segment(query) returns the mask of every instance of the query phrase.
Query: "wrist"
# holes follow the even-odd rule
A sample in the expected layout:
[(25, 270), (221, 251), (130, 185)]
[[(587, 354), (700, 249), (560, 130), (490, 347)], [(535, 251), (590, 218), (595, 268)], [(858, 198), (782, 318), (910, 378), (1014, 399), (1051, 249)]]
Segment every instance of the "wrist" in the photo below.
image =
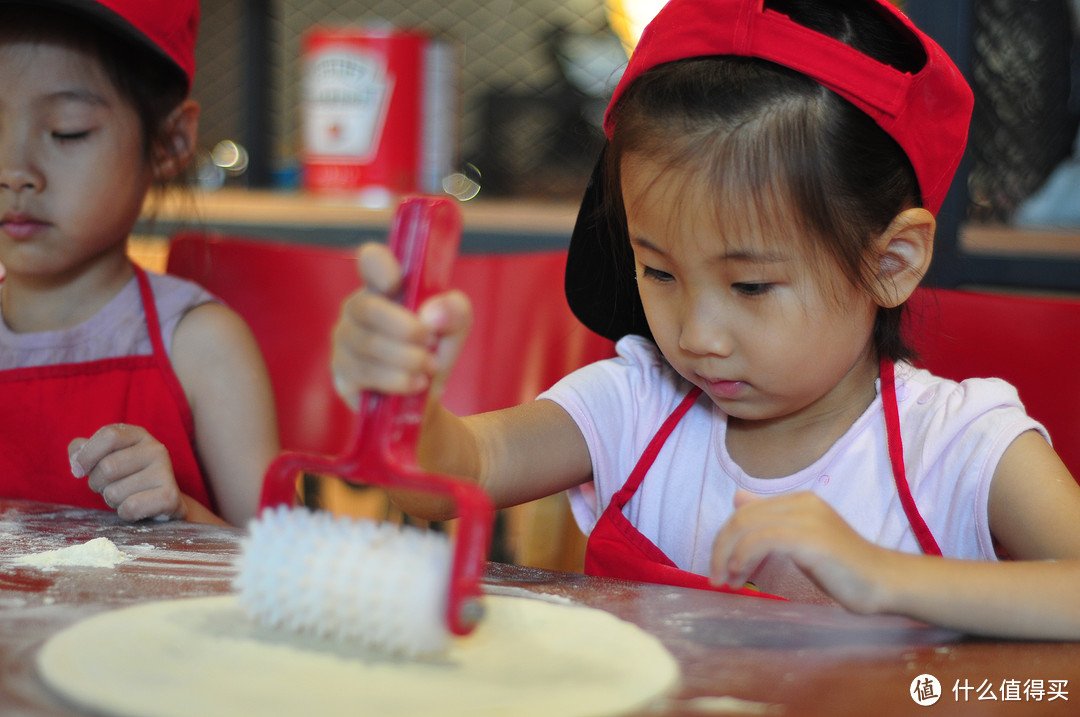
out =
[(914, 606), (933, 592), (927, 587), (928, 568), (932, 567), (930, 561), (940, 561), (942, 558), (905, 553), (893, 550), (883, 550), (884, 555), (878, 563), (877, 578), (874, 582), (871, 600), (874, 613), (910, 614)]

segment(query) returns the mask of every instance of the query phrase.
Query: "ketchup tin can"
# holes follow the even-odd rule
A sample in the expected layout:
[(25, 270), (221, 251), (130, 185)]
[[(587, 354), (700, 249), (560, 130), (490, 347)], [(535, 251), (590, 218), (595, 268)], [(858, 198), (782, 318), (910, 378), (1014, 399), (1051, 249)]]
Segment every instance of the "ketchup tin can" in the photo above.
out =
[[(450, 134), (445, 131), (446, 124), (455, 125), (454, 91), (430, 86), (432, 82), (446, 83), (457, 74), (446, 72), (445, 64), (454, 62), (445, 45), (423, 33), (409, 30), (359, 28), (314, 28), (303, 37), (302, 174), (304, 188), (314, 192), (356, 195), (361, 203), (387, 207), (397, 195), (437, 191), (433, 178), (449, 168)], [(432, 148), (432, 137), (442, 137), (440, 147)], [(432, 106), (432, 97), (437, 97), (442, 106)]]

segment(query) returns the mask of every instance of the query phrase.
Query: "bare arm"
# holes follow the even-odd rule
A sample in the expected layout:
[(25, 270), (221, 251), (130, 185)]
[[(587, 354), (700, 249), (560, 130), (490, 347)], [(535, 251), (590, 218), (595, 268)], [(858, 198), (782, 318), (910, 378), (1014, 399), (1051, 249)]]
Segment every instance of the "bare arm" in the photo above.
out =
[(996, 469), (989, 497), (990, 529), (1013, 560), (1001, 563), (961, 562), (924, 559), (918, 584), (894, 578), (888, 605), (927, 620), (976, 633), (1015, 637), (1080, 640), (1080, 487), (1045, 440), (1033, 430), (1018, 437), (1006, 452)]
[(974, 634), (1011, 638), (1080, 641), (1080, 560), (1006, 562), (998, 564), (976, 561), (959, 561), (896, 553), (891, 559), (891, 585), (875, 612), (900, 613), (928, 622)]
[(1023, 638), (1080, 640), (1080, 489), (1045, 440), (1031, 431), (1019, 437), (1006, 452), (995, 473), (991, 490), (989, 512), (992, 532), (1017, 561), (993, 562), (952, 560), (889, 550), (864, 540), (818, 497), (805, 493), (758, 500), (744, 494), (737, 497), (735, 513), (719, 534), (714, 547), (712, 574), (715, 582), (740, 584), (767, 554), (785, 555), (842, 605), (856, 612), (902, 614), (931, 623), (976, 634)]
[[(242, 525), (255, 514), (265, 470), (278, 450), (276, 414), (272, 389), (264, 360), (248, 327), (235, 312), (219, 304), (205, 304), (190, 311), (180, 322), (175, 332), (172, 355), (173, 365), (188, 397), (194, 417), (197, 450), (222, 517), (231, 524)], [(189, 514), (189, 520), (199, 517)]]
[[(587, 446), (577, 426), (563, 409), (551, 401), (539, 400), (507, 409), (463, 418), (456, 417), (439, 404), (431, 406), (423, 430), (419, 451), (421, 464), (429, 470), (465, 477), (476, 481), (484, 488), (497, 508), (505, 508), (557, 493), (591, 479), (591, 463)], [(443, 501), (421, 499), (415, 496), (395, 495), (395, 502), (410, 514), (433, 520), (442, 520), (452, 517), (451, 507)]]

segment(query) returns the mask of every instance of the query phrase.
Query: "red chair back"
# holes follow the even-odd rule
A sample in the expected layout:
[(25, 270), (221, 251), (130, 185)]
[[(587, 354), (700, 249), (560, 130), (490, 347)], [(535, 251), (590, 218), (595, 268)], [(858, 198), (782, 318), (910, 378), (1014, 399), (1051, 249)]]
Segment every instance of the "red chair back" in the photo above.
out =
[(250, 327), (265, 357), (275, 393), (281, 442), (284, 449), (329, 454), (341, 451), (351, 426), (351, 413), (334, 391), (329, 366), (331, 331), (344, 297), (360, 287), (354, 255), (344, 250), (188, 233), (176, 235), (170, 243), (166, 272), (201, 284), (242, 316)]
[[(166, 272), (198, 282), (239, 313), (249, 324), (266, 359), (277, 401), (282, 448), (333, 455), (343, 450), (353, 426), (351, 413), (335, 393), (330, 372), (331, 332), (344, 299), (360, 286), (353, 249), (321, 247), (184, 232), (171, 240)], [(450, 409), (461, 415), (497, 409), (528, 401), (568, 372), (591, 361), (613, 355), (612, 344), (583, 328), (568, 309), (561, 289), (566, 251), (551, 251), (501, 254), (463, 254), (457, 261), (451, 283), (471, 297), (475, 313), (474, 327), (447, 386), (444, 401)]]
[(937, 375), (956, 380), (975, 377), (999, 377), (1015, 385), (1029, 414), (1046, 426), (1057, 451), (1075, 478), (1080, 481), (1080, 357), (1076, 352), (1080, 339), (1080, 299), (1004, 295), (956, 290), (920, 288), (911, 299), (906, 329), (921, 356), (916, 363)]

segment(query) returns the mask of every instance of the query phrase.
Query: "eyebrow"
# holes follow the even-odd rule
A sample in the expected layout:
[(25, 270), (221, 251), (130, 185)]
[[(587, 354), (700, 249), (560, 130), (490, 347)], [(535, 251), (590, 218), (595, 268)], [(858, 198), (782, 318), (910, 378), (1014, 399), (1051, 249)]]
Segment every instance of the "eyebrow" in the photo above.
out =
[[(760, 251), (748, 249), (731, 249), (720, 254), (717, 258), (722, 260), (751, 262), (756, 263), (782, 263), (790, 261), (790, 257), (774, 251)], [(644, 249), (662, 255), (666, 253), (646, 238), (632, 238), (631, 243)]]
[(76, 102), (98, 106), (106, 106), (108, 103), (104, 97), (88, 90), (78, 89), (72, 89), (68, 90), (60, 90), (49, 94), (44, 97), (44, 101), (49, 103), (66, 102)]

